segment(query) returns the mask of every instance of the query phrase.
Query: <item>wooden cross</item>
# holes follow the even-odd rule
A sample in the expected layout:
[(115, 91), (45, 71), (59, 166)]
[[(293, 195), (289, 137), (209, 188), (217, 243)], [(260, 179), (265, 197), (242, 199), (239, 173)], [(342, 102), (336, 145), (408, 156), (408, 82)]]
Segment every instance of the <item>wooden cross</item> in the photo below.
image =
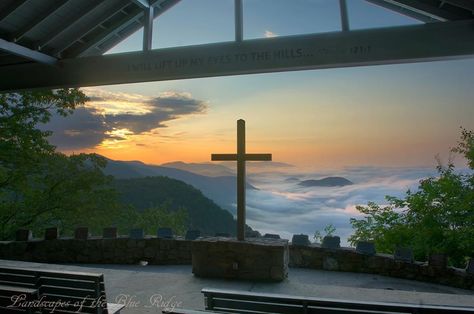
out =
[(247, 154), (245, 147), (245, 122), (242, 118), (237, 121), (237, 154), (211, 154), (211, 161), (237, 161), (237, 239), (241, 241), (245, 240), (245, 188), (246, 184), (245, 179), (246, 174), (245, 161), (272, 161), (272, 154)]

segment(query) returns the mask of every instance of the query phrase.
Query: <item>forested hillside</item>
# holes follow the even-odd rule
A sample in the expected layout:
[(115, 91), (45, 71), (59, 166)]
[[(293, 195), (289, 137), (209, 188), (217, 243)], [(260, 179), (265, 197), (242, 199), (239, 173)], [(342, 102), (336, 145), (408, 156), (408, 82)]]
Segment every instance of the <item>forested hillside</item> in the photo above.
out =
[(156, 177), (151, 177), (128, 179), (118, 179), (114, 181), (114, 186), (120, 194), (120, 198), (123, 204), (131, 205), (139, 211), (163, 205), (170, 211), (176, 211), (180, 209), (184, 209), (188, 212), (187, 227), (191, 229), (199, 229), (204, 234), (212, 235), (217, 232), (235, 233), (235, 222), (232, 215), (227, 211), (221, 208), (194, 187), (181, 181), (161, 176)]

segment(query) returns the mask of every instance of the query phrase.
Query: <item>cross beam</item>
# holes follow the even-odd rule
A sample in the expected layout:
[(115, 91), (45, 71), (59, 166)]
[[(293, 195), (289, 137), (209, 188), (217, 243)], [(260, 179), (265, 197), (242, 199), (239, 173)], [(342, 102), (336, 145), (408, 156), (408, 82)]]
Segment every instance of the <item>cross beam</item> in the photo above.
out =
[[(244, 159), (248, 161), (270, 161), (271, 159), (271, 154), (245, 154)], [(239, 155), (235, 154), (212, 154), (211, 156), (211, 160), (214, 161), (236, 161), (238, 157), (237, 156)]]
[(241, 42), (230, 42), (152, 50), (144, 52), (136, 52), (61, 60), (58, 67), (52, 67), (36, 64), (25, 64), (0, 67), (0, 91), (9, 91), (25, 89), (88, 86), (219, 76), (298, 70), (318, 69), (442, 60), (474, 56), (474, 20), (468, 20), (386, 28), (281, 37), (266, 39), (245, 40)]
[(246, 171), (245, 164), (246, 161), (272, 161), (272, 154), (247, 154), (245, 146), (245, 121), (240, 118), (237, 122), (237, 154), (211, 154), (211, 161), (237, 161), (237, 239), (241, 241), (245, 240), (245, 184)]

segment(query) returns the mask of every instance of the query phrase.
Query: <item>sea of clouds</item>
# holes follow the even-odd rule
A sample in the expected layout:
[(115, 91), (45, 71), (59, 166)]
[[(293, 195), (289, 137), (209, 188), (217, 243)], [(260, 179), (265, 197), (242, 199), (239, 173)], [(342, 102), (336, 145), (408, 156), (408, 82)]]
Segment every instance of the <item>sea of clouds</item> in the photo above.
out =
[[(362, 218), (360, 214), (356, 209), (356, 205), (366, 205), (370, 200), (380, 204), (386, 204), (385, 195), (403, 197), (408, 189), (415, 191), (421, 179), (436, 176), (435, 167), (425, 168), (369, 167), (348, 167), (336, 171), (304, 172), (274, 172), (249, 174), (247, 180), (259, 190), (247, 190), (247, 224), (263, 233), (278, 233), (282, 238), (291, 239), (293, 234), (308, 234), (312, 241), (315, 230), (320, 230), (324, 235), (323, 228), (330, 223), (336, 227), (335, 235), (341, 236), (341, 245), (347, 245), (347, 239), (353, 232), (350, 222), (351, 217)], [(329, 176), (341, 176), (351, 181), (355, 184), (342, 187), (303, 187), (298, 185), (299, 181), (303, 180), (324, 178)]]

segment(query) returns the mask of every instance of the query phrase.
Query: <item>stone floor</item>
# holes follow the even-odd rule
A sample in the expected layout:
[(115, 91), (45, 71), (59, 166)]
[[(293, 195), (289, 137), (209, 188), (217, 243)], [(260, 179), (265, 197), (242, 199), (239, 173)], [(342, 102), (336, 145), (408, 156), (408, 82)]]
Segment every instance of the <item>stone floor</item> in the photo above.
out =
[(204, 287), (308, 296), (354, 300), (358, 300), (436, 304), (474, 306), (474, 291), (464, 290), (438, 285), (367, 274), (332, 272), (328, 271), (290, 268), (288, 279), (280, 283), (262, 283), (243, 281), (234, 281), (203, 279), (194, 277), (191, 273), (191, 266), (150, 266), (128, 265), (63, 265), (30, 263), (4, 260), (0, 260), (0, 266), (26, 267), (103, 273), (105, 276), (107, 297), (110, 302), (122, 301), (127, 303), (127, 307), (121, 313), (161, 313), (161, 307), (179, 306), (191, 309), (204, 309), (203, 297), (200, 291)]

